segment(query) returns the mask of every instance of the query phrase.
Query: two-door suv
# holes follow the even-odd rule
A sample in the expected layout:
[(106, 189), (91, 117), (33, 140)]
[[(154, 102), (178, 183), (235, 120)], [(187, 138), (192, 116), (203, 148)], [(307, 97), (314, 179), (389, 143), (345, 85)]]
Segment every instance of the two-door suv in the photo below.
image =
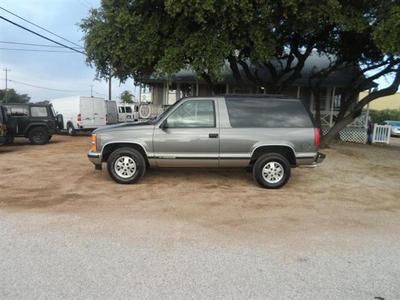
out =
[(264, 188), (279, 188), (287, 182), (291, 173), (291, 168), (301, 165), (318, 165), (326, 156), (318, 152), (320, 133), (314, 126), (311, 115), (300, 100), (277, 96), (225, 96), (182, 98), (155, 119), (140, 123), (126, 123), (97, 129), (92, 136), (92, 147), (87, 156), (100, 171), (103, 162), (107, 162), (108, 172), (117, 183), (135, 183), (142, 177), (148, 167), (252, 167), (254, 179)]
[(9, 136), (8, 143), (12, 143), (15, 137), (24, 137), (29, 139), (32, 144), (37, 145), (43, 145), (48, 143), (54, 133), (61, 129), (63, 125), (62, 115), (56, 115), (52, 106), (48, 104), (43, 104), (27, 103), (25, 104), (13, 103), (2, 104), (7, 109), (8, 121), (8, 132)]

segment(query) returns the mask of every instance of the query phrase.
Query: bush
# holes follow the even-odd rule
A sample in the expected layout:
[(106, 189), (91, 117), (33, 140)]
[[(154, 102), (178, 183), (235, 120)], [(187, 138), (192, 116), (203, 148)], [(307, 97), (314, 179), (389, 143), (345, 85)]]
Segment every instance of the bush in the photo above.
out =
[(386, 120), (391, 120), (400, 121), (400, 109), (388, 109), (384, 110), (370, 110), (370, 116), (373, 123), (376, 123), (381, 124)]

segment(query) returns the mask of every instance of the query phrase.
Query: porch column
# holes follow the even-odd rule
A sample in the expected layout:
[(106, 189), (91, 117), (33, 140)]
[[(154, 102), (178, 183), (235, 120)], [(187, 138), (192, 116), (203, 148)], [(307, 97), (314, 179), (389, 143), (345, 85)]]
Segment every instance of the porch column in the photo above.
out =
[(331, 98), (330, 115), (330, 119), (329, 124), (331, 128), (333, 125), (333, 114), (334, 106), (335, 92), (336, 88), (334, 87), (332, 90)]
[(142, 99), (142, 83), (140, 83), (139, 86), (139, 103), (143, 102), (141, 101)]
[(369, 102), (367, 105), (367, 109), (365, 122), (364, 127), (366, 129), (368, 128), (369, 114)]
[(180, 99), (181, 97), (181, 92), (180, 83), (177, 83), (176, 96), (176, 101)]

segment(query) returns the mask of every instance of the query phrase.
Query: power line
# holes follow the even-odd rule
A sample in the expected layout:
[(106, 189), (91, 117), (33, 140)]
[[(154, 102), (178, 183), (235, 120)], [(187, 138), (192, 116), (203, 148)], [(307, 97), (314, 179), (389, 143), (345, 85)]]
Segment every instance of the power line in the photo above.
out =
[(37, 52), (44, 52), (61, 53), (75, 53), (73, 54), (77, 53), (72, 51), (54, 50), (38, 49), (32, 49), (14, 48), (4, 48), (0, 47), (0, 50), (20, 51)]
[(6, 41), (0, 41), (0, 44), (7, 44), (18, 45), (35, 46), (41, 47), (58, 48), (64, 48), (64, 47), (56, 45), (43, 44), (27, 43), (20, 42)]
[(47, 40), (64, 47), (76, 52), (86, 55), (85, 53), (81, 51), (58, 42), (45, 36), (38, 33), (25, 27), (10, 20), (2, 16), (0, 16), (0, 19), (2, 19), (12, 24), (40, 37)]
[(24, 82), (9, 79), (6, 81), (18, 84), (20, 84), (36, 88), (48, 90), (52, 91), (65, 92), (77, 93), (80, 92), (88, 92), (88, 90), (71, 90), (57, 89), (49, 88), (41, 86), (39, 86), (31, 84)]
[(32, 25), (45, 31), (46, 32), (51, 34), (59, 38), (76, 46), (82, 49), (83, 47), (80, 45), (65, 38), (48, 30), (47, 29), (32, 22), (4, 8), (0, 6), (0, 10), (1, 9), (14, 16)]

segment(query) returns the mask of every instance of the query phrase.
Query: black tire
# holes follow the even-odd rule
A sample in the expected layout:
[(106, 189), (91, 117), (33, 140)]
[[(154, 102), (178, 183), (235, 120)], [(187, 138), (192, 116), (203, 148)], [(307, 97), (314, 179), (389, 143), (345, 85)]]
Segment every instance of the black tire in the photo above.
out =
[(15, 139), (14, 136), (7, 136), (5, 143), (6, 144), (13, 144)]
[[(142, 154), (138, 151), (134, 149), (127, 147), (122, 148), (118, 149), (111, 153), (107, 161), (107, 168), (110, 175), (116, 183), (125, 184), (129, 184), (138, 182), (142, 178), (145, 173), (146, 169), (146, 163), (144, 158)], [(134, 173), (130, 177), (128, 172), (133, 172), (130, 170), (128, 165), (121, 165), (120, 175), (116, 169), (118, 168), (116, 165), (119, 159), (123, 160), (122, 159), (124, 156), (133, 160), (136, 166)], [(124, 172), (125, 169), (127, 177), (121, 176), (121, 172)], [(120, 164), (123, 162), (119, 162)]]
[[(287, 158), (280, 154), (276, 153), (271, 153), (267, 154), (264, 154), (259, 157), (255, 163), (253, 167), (253, 176), (255, 180), (260, 186), (264, 188), (275, 189), (280, 188), (286, 184), (289, 179), (291, 175), (291, 166)], [(265, 175), (263, 177), (264, 167), (266, 166)]]
[(68, 124), (67, 127), (67, 129), (68, 135), (73, 136), (77, 135), (76, 134), (76, 131), (73, 125), (72, 124)]
[(28, 136), (31, 143), (35, 145), (43, 145), (48, 143), (49, 139), (49, 135), (47, 129), (43, 127), (37, 127), (32, 129), (31, 129)]

